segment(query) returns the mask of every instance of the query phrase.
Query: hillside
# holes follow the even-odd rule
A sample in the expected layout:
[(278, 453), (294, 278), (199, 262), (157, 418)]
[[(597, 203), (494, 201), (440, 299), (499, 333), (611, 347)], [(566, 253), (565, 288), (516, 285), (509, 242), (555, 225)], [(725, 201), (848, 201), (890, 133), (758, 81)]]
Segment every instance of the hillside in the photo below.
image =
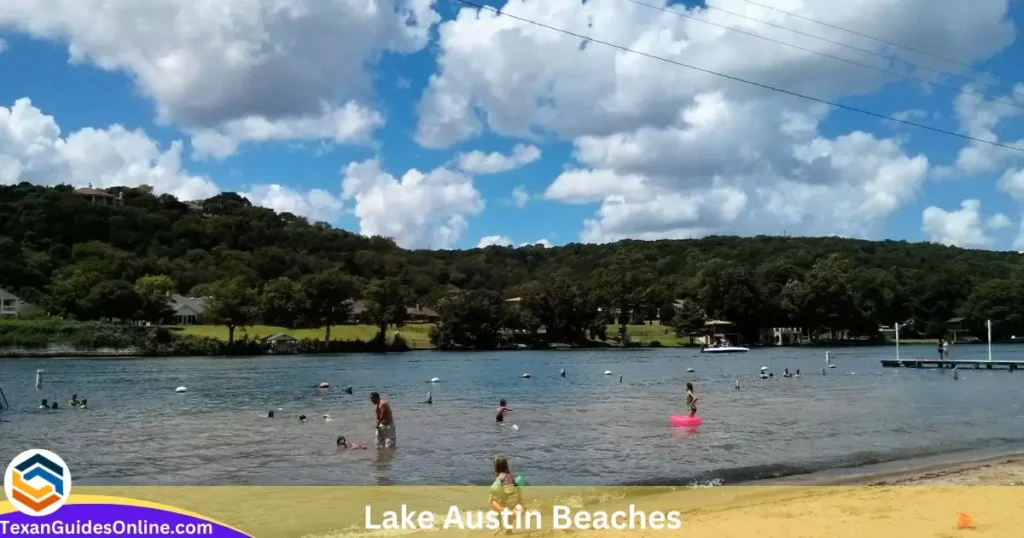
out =
[[(890, 241), (789, 237), (710, 237), (696, 240), (628, 241), (602, 245), (499, 247), (461, 251), (406, 251), (387, 238), (370, 238), (255, 206), (236, 194), (226, 193), (204, 201), (187, 203), (143, 189), (110, 188), (114, 201), (95, 203), (65, 186), (50, 188), (24, 184), (0, 187), (0, 287), (55, 314), (80, 319), (127, 318), (132, 307), (144, 319), (146, 289), (208, 295), (230, 286), (258, 311), (245, 313), (278, 325), (325, 326), (334, 312), (288, 305), (268, 304), (267, 297), (294, 295), (313, 285), (335, 297), (373, 295), (384, 311), (371, 316), (373, 325), (394, 321), (386, 311), (389, 302), (436, 306), (450, 334), (439, 339), (459, 345), (490, 346), (488, 339), (465, 336), (480, 329), (459, 316), (468, 315), (534, 333), (543, 325), (564, 341), (580, 341), (599, 324), (618, 322), (606, 314), (617, 311), (634, 312), (632, 322), (676, 315), (675, 301), (684, 299), (676, 324), (685, 329), (696, 325), (696, 313), (737, 322), (745, 335), (756, 337), (759, 327), (802, 326), (819, 333), (831, 331), (876, 335), (878, 326), (913, 320), (913, 330), (927, 337), (941, 335), (947, 319), (964, 314), (975, 331), (990, 317), (998, 337), (1024, 333), (1024, 257), (1017, 254)], [(516, 312), (505, 311), (503, 298), (522, 297)]]

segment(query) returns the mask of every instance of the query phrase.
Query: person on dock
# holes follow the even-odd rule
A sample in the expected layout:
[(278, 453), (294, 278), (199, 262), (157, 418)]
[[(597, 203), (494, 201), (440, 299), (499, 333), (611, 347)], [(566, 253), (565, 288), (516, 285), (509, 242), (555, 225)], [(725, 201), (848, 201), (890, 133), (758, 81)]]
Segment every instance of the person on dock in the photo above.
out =
[(699, 400), (695, 393), (692, 383), (687, 382), (685, 386), (686, 390), (686, 403), (689, 409), (688, 414), (689, 417), (694, 417), (697, 412), (696, 402)]
[(375, 405), (376, 417), (376, 430), (375, 432), (377, 448), (385, 448), (392, 449), (396, 448), (397, 442), (396, 430), (393, 418), (392, 410), (388, 402), (381, 399), (379, 393), (373, 392), (370, 398), (371, 402)]
[(941, 361), (944, 357), (944, 339), (940, 338), (938, 341), (937, 354), (938, 352), (938, 359)]
[(360, 449), (366, 449), (368, 446), (357, 443), (350, 442), (343, 436), (338, 436), (336, 442), (337, 447), (340, 449), (347, 449), (351, 450)]
[(496, 410), (496, 416), (495, 421), (499, 423), (504, 422), (504, 418), (505, 414), (512, 411), (512, 408), (507, 407), (507, 403), (505, 399), (501, 399)]

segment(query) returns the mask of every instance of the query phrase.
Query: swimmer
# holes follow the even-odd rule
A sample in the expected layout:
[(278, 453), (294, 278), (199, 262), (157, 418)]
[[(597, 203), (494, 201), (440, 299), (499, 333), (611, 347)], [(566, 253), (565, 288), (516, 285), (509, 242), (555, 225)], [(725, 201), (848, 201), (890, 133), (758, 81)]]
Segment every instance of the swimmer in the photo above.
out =
[(50, 407), (47, 399), (42, 399), (41, 402), (39, 409), (49, 409)]
[(800, 371), (801, 370), (797, 369), (794, 376), (798, 378), (800, 377)]
[(767, 370), (763, 368), (760, 372), (759, 377), (759, 379), (768, 379), (768, 375)]
[(299, 421), (304, 423), (307, 418), (304, 414), (299, 416)]
[(367, 447), (361, 444), (352, 442), (348, 442), (344, 436), (338, 436), (336, 442), (337, 447), (340, 449), (366, 449)]
[(512, 409), (507, 407), (507, 403), (505, 399), (501, 399), (496, 410), (496, 422), (504, 422), (504, 415), (507, 413), (512, 411)]
[(267, 418), (274, 418), (274, 412), (275, 411), (272, 410), (268, 411)]
[(328, 414), (324, 414), (323, 417), (325, 422), (329, 422), (333, 421)]
[[(488, 503), (492, 511), (501, 513), (506, 508), (518, 512), (522, 512), (522, 498), (520, 489), (511, 471), (507, 458), (503, 456), (497, 456), (493, 459), (495, 479), (491, 487), (491, 493)], [(506, 530), (505, 534), (511, 534), (511, 530)], [(493, 534), (499, 534), (500, 529)]]
[(69, 403), (70, 407), (78, 407), (80, 403), (77, 397), (77, 394), (73, 394), (71, 401)]
[(86, 399), (82, 399), (79, 404), (79, 409), (83, 410), (87, 409), (87, 401)]
[(773, 372), (769, 372), (768, 376), (770, 380), (771, 379), (774, 379), (774, 374)]
[(693, 418), (697, 412), (696, 402), (698, 401), (698, 397), (695, 394), (694, 389), (692, 383), (687, 382), (685, 388), (686, 386), (686, 403), (689, 409), (688, 416)]
[(369, 398), (375, 407), (376, 426), (375, 428), (377, 448), (387, 448), (392, 449), (396, 448), (397, 442), (396, 430), (393, 418), (392, 410), (388, 402), (381, 399), (379, 393), (373, 392)]
[(56, 401), (52, 403), (52, 405), (51, 409), (53, 410), (57, 410), (58, 408), (58, 404)]
[(791, 375), (787, 367), (784, 370), (783, 377), (787, 378), (791, 377)]

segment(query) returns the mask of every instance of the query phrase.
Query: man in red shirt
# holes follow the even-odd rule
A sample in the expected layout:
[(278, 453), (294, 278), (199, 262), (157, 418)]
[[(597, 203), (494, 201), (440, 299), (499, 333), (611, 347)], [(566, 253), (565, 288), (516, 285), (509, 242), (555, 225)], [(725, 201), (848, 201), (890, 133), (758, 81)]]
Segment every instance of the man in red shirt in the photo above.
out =
[(377, 448), (384, 448), (395, 449), (397, 444), (396, 431), (391, 408), (387, 401), (382, 400), (378, 392), (373, 392), (370, 398), (376, 409), (376, 444)]

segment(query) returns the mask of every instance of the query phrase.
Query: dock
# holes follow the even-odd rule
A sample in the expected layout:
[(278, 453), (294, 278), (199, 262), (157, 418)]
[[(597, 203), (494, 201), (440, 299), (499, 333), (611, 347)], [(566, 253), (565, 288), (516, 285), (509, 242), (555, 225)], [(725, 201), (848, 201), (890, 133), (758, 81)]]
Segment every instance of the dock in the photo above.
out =
[(1024, 360), (962, 360), (940, 359), (927, 359), (918, 358), (914, 359), (882, 359), (881, 363), (883, 367), (926, 368), (949, 369), (1005, 369), (1012, 371), (1019, 369), (1024, 369)]

